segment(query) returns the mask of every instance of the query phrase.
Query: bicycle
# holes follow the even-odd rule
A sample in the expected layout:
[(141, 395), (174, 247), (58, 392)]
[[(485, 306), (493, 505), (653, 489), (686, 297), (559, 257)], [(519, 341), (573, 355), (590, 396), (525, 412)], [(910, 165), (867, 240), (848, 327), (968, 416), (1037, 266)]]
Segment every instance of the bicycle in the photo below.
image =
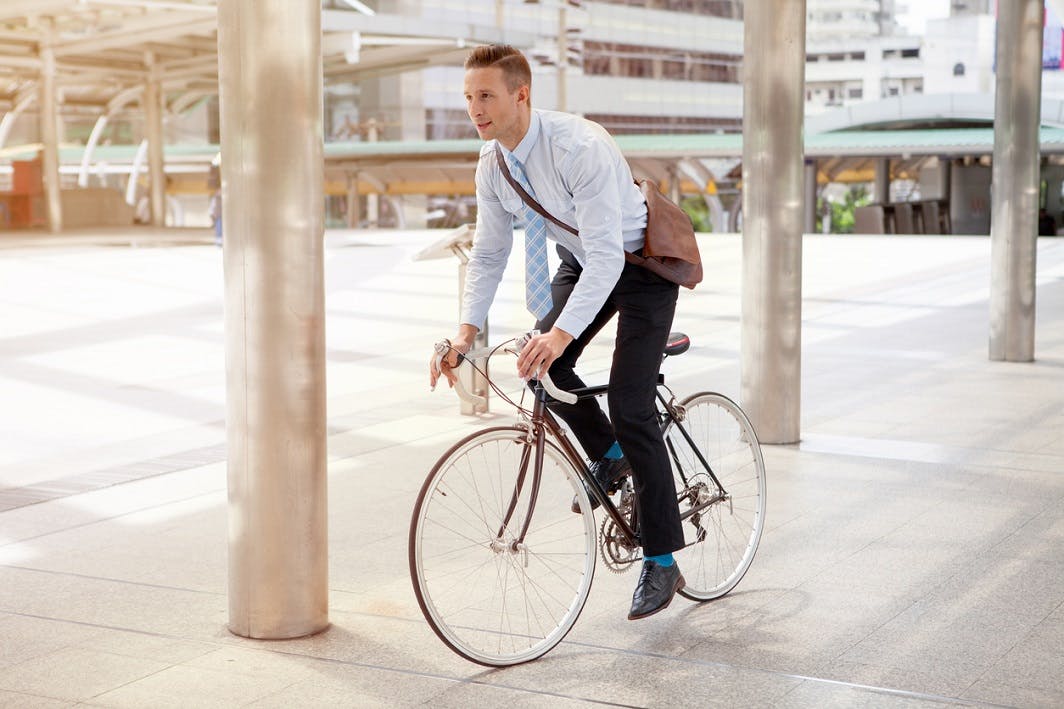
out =
[[(411, 521), (408, 551), (411, 577), (419, 606), (433, 631), (452, 651), (475, 663), (499, 668), (534, 660), (554, 648), (572, 629), (589, 595), (598, 553), (609, 570), (621, 573), (641, 560), (638, 517), (631, 478), (625, 480), (616, 504), (590, 473), (587, 464), (546, 406), (550, 398), (569, 403), (607, 393), (608, 385), (591, 386), (570, 392), (559, 391), (547, 375), (534, 385), (532, 409), (513, 401), (482, 372), (492, 390), (517, 408), (519, 423), (482, 429), (457, 442), (436, 462), (419, 492)], [(678, 402), (660, 374), (657, 395), (659, 421), (670, 457), (685, 536), (685, 547), (674, 553), (687, 581), (679, 594), (701, 603), (723, 597), (739, 583), (751, 564), (763, 531), (765, 508), (765, 466), (753, 426), (737, 404), (721, 394), (703, 391)], [(529, 335), (459, 357), (462, 365), (503, 352), (517, 355)], [(685, 352), (691, 344), (685, 334), (672, 333), (662, 359)], [(598, 500), (605, 516), (598, 533), (589, 495)], [(437, 364), (451, 349), (446, 340), (436, 345)], [(458, 385), (458, 395), (475, 403), (482, 400)], [(570, 510), (574, 494), (581, 513)]]

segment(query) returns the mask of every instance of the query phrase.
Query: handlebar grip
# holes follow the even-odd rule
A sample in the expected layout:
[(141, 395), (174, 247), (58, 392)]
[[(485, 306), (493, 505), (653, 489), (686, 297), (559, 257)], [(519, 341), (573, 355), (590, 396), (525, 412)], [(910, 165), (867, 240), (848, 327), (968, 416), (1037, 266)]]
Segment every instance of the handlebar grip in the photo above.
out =
[[(454, 386), (456, 392), (459, 398), (471, 404), (477, 409), (486, 410), (488, 404), (486, 396), (482, 396), (471, 393), (465, 388), (462, 377), (458, 376), (455, 381)], [(450, 341), (445, 340), (435, 344), (435, 363), (437, 370), (440, 370), (441, 364), (451, 349)], [(469, 355), (461, 356), (460, 354), (458, 363), (460, 367), (465, 359), (470, 359)]]
[(578, 399), (577, 395), (561, 389), (556, 386), (548, 373), (545, 373), (539, 380), (542, 387), (549, 395), (560, 402), (572, 405), (577, 403)]

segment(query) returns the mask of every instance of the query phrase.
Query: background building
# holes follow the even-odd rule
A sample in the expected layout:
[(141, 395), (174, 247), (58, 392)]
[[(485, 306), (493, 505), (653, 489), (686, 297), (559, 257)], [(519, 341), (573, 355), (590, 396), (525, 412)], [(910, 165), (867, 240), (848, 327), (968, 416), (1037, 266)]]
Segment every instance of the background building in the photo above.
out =
[[(408, 23), (459, 23), (498, 31), (501, 38), (527, 52), (534, 66), (533, 106), (571, 111), (600, 122), (614, 133), (636, 133), (740, 131), (742, 92), (740, 80), (743, 34), (740, 0), (653, 0), (649, 2), (610, 0), (583, 2), (486, 3), (481, 0), (457, 0), (445, 3), (426, 0), (394, 0), (379, 3), (378, 16), (399, 11)], [(342, 100), (334, 94), (330, 124), (336, 137), (367, 133), (368, 125), (380, 139), (428, 139), (474, 137), (461, 94), (463, 70), (459, 63), (360, 82)], [(514, 31), (524, 32), (529, 39), (523, 43), (509, 38)]]

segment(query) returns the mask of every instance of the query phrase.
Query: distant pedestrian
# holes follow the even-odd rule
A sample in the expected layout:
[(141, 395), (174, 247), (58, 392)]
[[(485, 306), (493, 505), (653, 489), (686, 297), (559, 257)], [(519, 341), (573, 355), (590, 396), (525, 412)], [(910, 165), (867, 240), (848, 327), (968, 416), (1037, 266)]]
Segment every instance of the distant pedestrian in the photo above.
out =
[(208, 207), (208, 212), (212, 222), (215, 240), (215, 244), (220, 246), (222, 243), (222, 198), (220, 190), (215, 190), (211, 196)]
[(1056, 236), (1056, 222), (1054, 218), (1048, 214), (1046, 208), (1040, 208), (1039, 212), (1038, 227), (1038, 234), (1043, 235)]

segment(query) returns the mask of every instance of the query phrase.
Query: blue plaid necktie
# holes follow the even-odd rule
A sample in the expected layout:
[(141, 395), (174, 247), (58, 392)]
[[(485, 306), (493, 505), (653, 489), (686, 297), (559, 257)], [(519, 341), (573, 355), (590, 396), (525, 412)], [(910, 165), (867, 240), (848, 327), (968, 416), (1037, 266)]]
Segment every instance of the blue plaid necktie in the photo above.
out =
[[(541, 321), (550, 311), (552, 306), (546, 242), (546, 225), (544, 219), (526, 203), (524, 207), (525, 227), (525, 266), (526, 288), (526, 308)], [(535, 199), (535, 194), (520, 162), (511, 155), (507, 155), (507, 162), (512, 175), (519, 184)]]

